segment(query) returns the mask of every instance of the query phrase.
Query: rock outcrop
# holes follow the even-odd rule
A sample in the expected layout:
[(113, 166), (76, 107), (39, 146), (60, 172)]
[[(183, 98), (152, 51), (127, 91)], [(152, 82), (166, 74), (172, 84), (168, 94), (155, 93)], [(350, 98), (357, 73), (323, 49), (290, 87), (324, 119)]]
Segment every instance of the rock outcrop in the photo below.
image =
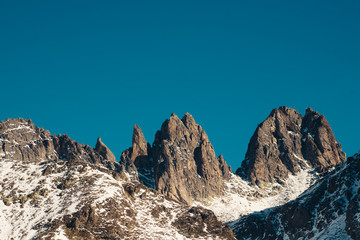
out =
[(330, 126), (328, 122), (323, 115), (321, 115), (315, 111), (310, 108), (308, 108), (302, 122), (302, 127), (301, 132), (303, 137), (302, 140), (303, 145), (302, 152), (304, 158), (308, 160), (313, 166), (320, 170), (332, 166), (337, 165), (345, 161), (346, 157), (345, 153), (341, 149), (341, 145), (337, 142)]
[(230, 224), (238, 240), (239, 239), (342, 239), (359, 239), (360, 223), (360, 186), (360, 153), (338, 166), (332, 171), (325, 174), (324, 178), (304, 192), (300, 197), (282, 206), (251, 214), (240, 219)]
[(121, 163), (125, 168), (125, 169), (130, 175), (132, 179), (141, 180), (146, 186), (154, 188), (154, 183), (153, 168), (153, 164), (151, 156), (151, 146), (146, 140), (141, 129), (138, 125), (134, 125), (132, 140), (132, 147), (124, 151), (123, 152), (121, 158)]
[(209, 141), (208, 137), (202, 127), (196, 123), (194, 119), (190, 114), (186, 113), (184, 117), (180, 120), (175, 114), (171, 115), (170, 119), (165, 121), (160, 130), (156, 134), (153, 146), (153, 158), (155, 163), (154, 170), (155, 181), (157, 189), (171, 198), (183, 202), (190, 203), (194, 200), (199, 200), (221, 195), (224, 189), (224, 182), (229, 176), (229, 170), (223, 158), (217, 158), (213, 147)]
[(296, 110), (286, 107), (281, 107), (278, 109), (274, 109), (265, 121), (259, 124), (249, 143), (247, 152), (241, 166), (235, 173), (249, 180), (253, 184), (261, 185), (273, 182), (281, 182), (288, 177), (289, 174), (297, 174), (301, 169), (309, 166), (314, 167), (319, 171), (324, 171), (325, 168), (336, 165), (346, 160), (345, 154), (341, 149), (341, 145), (336, 141), (333, 133), (329, 125), (324, 116), (308, 108), (303, 118)]
[(21, 160), (25, 162), (39, 162), (45, 160), (53, 159), (57, 157), (54, 148), (53, 140), (50, 132), (41, 128), (35, 127), (31, 120), (25, 120), (21, 118), (16, 119), (8, 119), (0, 123), (0, 156), (4, 159), (14, 159)]
[(0, 123), (0, 157), (4, 159), (13, 159), (20, 160), (24, 162), (39, 162), (49, 160), (63, 159), (72, 162), (79, 162), (83, 161), (95, 164), (101, 164), (110, 169), (115, 170), (123, 174), (123, 169), (117, 161), (111, 151), (102, 143), (100, 137), (98, 140), (95, 149), (87, 145), (81, 144), (73, 140), (72, 141), (68, 135), (51, 135), (49, 131), (35, 126), (34, 125), (31, 120), (25, 120), (21, 118), (16, 119), (8, 119)]
[(191, 207), (188, 211), (183, 213), (175, 220), (173, 224), (179, 231), (181, 233), (187, 237), (193, 237), (197, 238), (204, 237), (209, 233), (213, 234), (219, 237), (230, 240), (234, 240), (236, 239), (233, 233), (228, 225), (225, 225), (219, 221), (217, 219), (213, 212), (209, 210), (203, 208), (197, 207)]
[(210, 197), (220, 196), (224, 189), (224, 182), (230, 178), (230, 170), (222, 155), (216, 157), (214, 149), (202, 127), (196, 123), (194, 119), (190, 114), (186, 113), (184, 117), (180, 119), (174, 114), (162, 124), (161, 130), (156, 133), (155, 139), (152, 148), (146, 141), (140, 128), (135, 125), (133, 136), (133, 146), (122, 153), (121, 164), (125, 166), (128, 171), (134, 173), (138, 171), (140, 180), (146, 185), (154, 188), (169, 197), (178, 201), (190, 204), (195, 200), (203, 200)]
[(95, 151), (99, 153), (103, 158), (113, 162), (117, 161), (114, 155), (106, 145), (102, 142), (100, 137), (98, 137), (97, 142), (95, 147)]

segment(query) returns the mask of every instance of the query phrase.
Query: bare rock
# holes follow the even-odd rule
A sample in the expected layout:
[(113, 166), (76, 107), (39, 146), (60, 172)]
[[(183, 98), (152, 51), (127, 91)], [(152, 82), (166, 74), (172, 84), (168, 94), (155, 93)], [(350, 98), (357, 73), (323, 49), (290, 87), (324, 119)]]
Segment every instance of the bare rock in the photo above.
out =
[(187, 237), (197, 238), (204, 237), (210, 233), (214, 237), (222, 239), (231, 239), (235, 240), (236, 239), (233, 233), (228, 225), (218, 221), (216, 217), (212, 211), (199, 207), (191, 207), (188, 211), (183, 213), (174, 221), (173, 225), (178, 229), (180, 233)]
[(100, 137), (98, 137), (97, 142), (95, 147), (95, 151), (97, 151), (103, 158), (108, 160), (111, 161), (115, 161), (116, 163), (116, 159), (114, 155), (106, 145), (102, 142)]
[(230, 178), (230, 174), (232, 171), (231, 166), (228, 166), (223, 156), (224, 155), (219, 155), (218, 159), (219, 163), (219, 167), (222, 173), (224, 180), (229, 180)]
[(273, 182), (281, 182), (288, 178), (288, 174), (296, 174), (302, 169), (311, 166), (315, 167), (319, 171), (323, 171), (325, 167), (333, 166), (345, 161), (345, 153), (342, 152), (341, 146), (336, 140), (329, 125), (324, 116), (317, 113), (310, 109), (307, 109), (305, 117), (303, 117), (295, 110), (284, 106), (273, 110), (265, 121), (259, 124), (249, 143), (247, 152), (240, 168), (235, 172), (239, 175), (249, 180), (253, 184), (261, 185)]
[(63, 134), (65, 135), (55, 135), (52, 137), (55, 149), (57, 153), (59, 158), (68, 161), (73, 164), (78, 164), (82, 162), (96, 164), (100, 164), (111, 170), (113, 170), (119, 173), (123, 176), (124, 174), (124, 170), (122, 166), (117, 162), (114, 156), (110, 150), (102, 143), (100, 138), (98, 138), (97, 143), (95, 149), (88, 145), (82, 144), (70, 139), (69, 135)]
[(26, 120), (20, 118), (16, 119), (8, 119), (0, 123), (0, 158), (21, 160), (24, 162), (40, 162), (40, 161), (53, 159), (56, 157), (56, 153), (54, 151), (54, 147), (50, 132), (41, 128), (35, 127), (30, 119)]
[(304, 158), (311, 162), (312, 165), (318, 169), (321, 170), (328, 167), (340, 164), (346, 160), (346, 154), (342, 151), (340, 143), (337, 142), (330, 126), (328, 122), (323, 115), (321, 115), (315, 111), (307, 107), (305, 117), (303, 118), (302, 131), (302, 136), (303, 147), (302, 151)]
[(154, 172), (156, 188), (169, 197), (178, 201), (190, 204), (194, 200), (199, 200), (222, 195), (224, 187), (224, 179), (228, 179), (230, 173), (226, 163), (222, 157), (217, 158), (213, 147), (209, 141), (208, 137), (202, 127), (196, 123), (194, 119), (190, 114), (186, 113), (181, 121), (175, 114), (171, 115), (170, 119), (165, 121), (160, 130), (156, 134), (152, 150), (152, 156), (154, 160)]
[(34, 125), (31, 120), (25, 120), (21, 118), (16, 119), (10, 119), (0, 122), (0, 159), (9, 159), (20, 160), (24, 162), (32, 162), (53, 161), (60, 159), (67, 161), (71, 164), (85, 163), (102, 164), (107, 168), (122, 173), (124, 173), (119, 163), (117, 163), (114, 156), (108, 148), (98, 139), (96, 146), (96, 150), (87, 145), (81, 144), (70, 139), (69, 135), (51, 135), (49, 131), (35, 126)]
[(130, 174), (133, 179), (138, 179), (148, 186), (154, 188), (154, 178), (152, 170), (153, 164), (151, 160), (151, 146), (147, 142), (140, 127), (138, 125), (134, 125), (133, 135), (132, 140), (132, 147), (124, 151), (123, 152), (121, 158), (121, 163), (124, 167), (126, 171)]

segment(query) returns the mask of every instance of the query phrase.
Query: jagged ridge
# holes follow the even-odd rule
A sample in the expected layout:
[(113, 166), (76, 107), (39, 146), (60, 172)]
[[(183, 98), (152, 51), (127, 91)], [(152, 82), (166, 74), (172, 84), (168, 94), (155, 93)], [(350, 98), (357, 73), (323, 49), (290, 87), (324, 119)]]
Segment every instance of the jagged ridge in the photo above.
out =
[[(35, 127), (30, 120), (16, 119), (8, 119), (0, 124), (1, 153), (0, 160), (0, 226), (0, 236), (4, 239), (102, 239), (202, 239), (214, 238), (225, 239), (234, 239), (233, 234), (228, 226), (218, 221), (210, 211), (204, 209), (196, 212), (196, 218), (191, 218), (179, 225), (177, 219), (186, 215), (188, 211), (194, 214), (190, 207), (168, 199), (163, 195), (137, 182), (130, 182), (122, 166), (116, 162), (110, 150), (98, 139), (95, 149), (72, 140), (66, 135), (51, 136), (48, 131)], [(183, 227), (197, 225), (204, 227), (194, 229), (190, 232), (185, 232)], [(200, 218), (208, 221), (195, 222)]]

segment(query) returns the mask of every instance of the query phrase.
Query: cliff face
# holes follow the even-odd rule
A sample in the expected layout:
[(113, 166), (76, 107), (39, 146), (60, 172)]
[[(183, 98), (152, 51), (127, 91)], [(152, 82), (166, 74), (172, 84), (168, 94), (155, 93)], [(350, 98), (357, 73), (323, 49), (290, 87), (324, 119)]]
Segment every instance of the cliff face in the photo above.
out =
[(123, 152), (122, 157), (122, 164), (126, 166), (131, 166), (130, 169), (136, 169), (139, 173), (139, 178), (142, 182), (151, 187), (151, 184), (162, 193), (173, 199), (190, 204), (195, 200), (200, 200), (221, 195), (224, 188), (223, 183), (230, 178), (230, 170), (222, 156), (216, 157), (213, 147), (209, 141), (208, 137), (202, 127), (196, 123), (193, 117), (187, 113), (181, 120), (174, 114), (162, 124), (161, 130), (156, 133), (155, 139), (152, 148), (147, 144), (139, 127), (135, 125), (133, 137), (133, 147)]
[(56, 158), (56, 153), (54, 147), (53, 139), (49, 132), (41, 128), (35, 127), (31, 120), (25, 120), (20, 118), (18, 119), (8, 119), (0, 123), (0, 156), (6, 159), (16, 159), (21, 160), (25, 162), (38, 161)]
[(315, 111), (310, 108), (308, 108), (304, 117), (301, 132), (303, 136), (302, 140), (303, 146), (302, 153), (305, 159), (307, 159), (313, 166), (321, 171), (325, 168), (336, 165), (340, 164), (346, 160), (346, 154), (342, 151), (340, 143), (337, 142), (330, 126), (328, 122), (323, 115), (321, 115)]
[(187, 113), (181, 120), (174, 114), (167, 120), (163, 124), (160, 131), (157, 132), (153, 146), (153, 158), (155, 163), (154, 170), (154, 174), (156, 186), (159, 191), (179, 201), (190, 203), (194, 200), (199, 200), (221, 195), (224, 188), (223, 181), (228, 179), (230, 174), (226, 163), (222, 157), (216, 157), (213, 147), (209, 141), (208, 137), (200, 125), (197, 124), (191, 115)]
[(318, 171), (322, 171), (328, 167), (336, 165), (346, 160), (345, 153), (341, 151), (341, 146), (336, 140), (330, 126), (324, 116), (308, 108), (303, 118), (296, 110), (285, 107), (281, 107), (278, 109), (274, 109), (265, 121), (259, 124), (249, 143), (247, 152), (241, 166), (235, 173), (249, 180), (253, 184), (261, 185), (273, 182), (281, 182), (287, 178), (289, 174), (296, 174), (303, 168), (310, 166), (315, 167)]

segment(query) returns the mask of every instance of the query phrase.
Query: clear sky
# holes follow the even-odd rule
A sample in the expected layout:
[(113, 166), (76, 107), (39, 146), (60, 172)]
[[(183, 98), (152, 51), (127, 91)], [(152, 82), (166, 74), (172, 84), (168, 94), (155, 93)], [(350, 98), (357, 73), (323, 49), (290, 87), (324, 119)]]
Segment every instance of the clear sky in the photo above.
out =
[(160, 129), (162, 122), (174, 112), (180, 117), (186, 112), (191, 113), (207, 132), (217, 154), (223, 154), (228, 163), (236, 169), (244, 158), (248, 143), (258, 123), (262, 122), (274, 108), (284, 105), (295, 108), (303, 115), (307, 106), (325, 115), (344, 151), (350, 156), (360, 149), (360, 97), (360, 1), (258, 1), (254, 0), (234, 1), (151, 1), (36, 1), (0, 1), (0, 46), (1, 120), (11, 117), (31, 118), (36, 125), (48, 129), (53, 133), (66, 133), (73, 139), (94, 147), (98, 135), (107, 144), (119, 159), (122, 151), (131, 146), (132, 125), (137, 124), (143, 129), (146, 138), (152, 143), (156, 130)]

